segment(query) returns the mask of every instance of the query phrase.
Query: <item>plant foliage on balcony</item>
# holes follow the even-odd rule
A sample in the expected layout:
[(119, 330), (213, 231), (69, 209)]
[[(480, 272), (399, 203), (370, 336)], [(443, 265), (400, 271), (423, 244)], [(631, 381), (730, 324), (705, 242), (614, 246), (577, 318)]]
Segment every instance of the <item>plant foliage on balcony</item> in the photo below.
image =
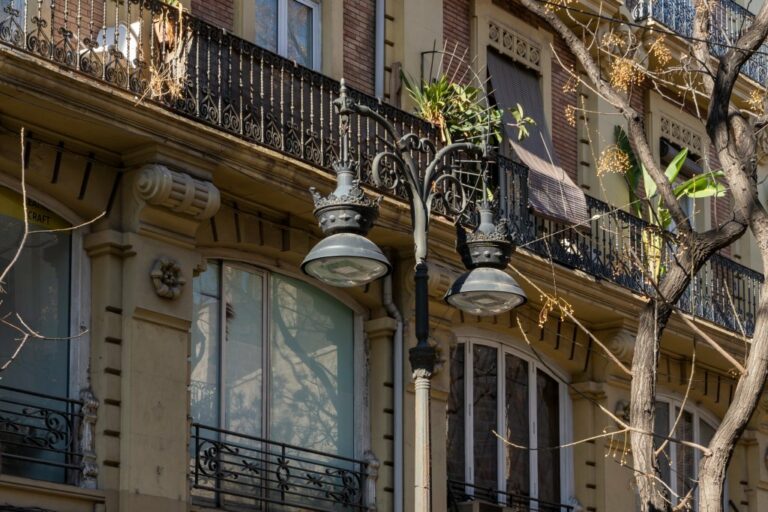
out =
[[(453, 82), (443, 73), (437, 79), (417, 85), (403, 73), (400, 74), (410, 97), (414, 102), (416, 114), (435, 125), (438, 129), (443, 143), (466, 141), (482, 143), (488, 135), (490, 144), (499, 144), (502, 139), (502, 111), (488, 104), (482, 88)], [(535, 124), (534, 120), (524, 115), (523, 107), (519, 104), (508, 110), (515, 121), (513, 125), (518, 131), (518, 140), (528, 136), (527, 125)]]

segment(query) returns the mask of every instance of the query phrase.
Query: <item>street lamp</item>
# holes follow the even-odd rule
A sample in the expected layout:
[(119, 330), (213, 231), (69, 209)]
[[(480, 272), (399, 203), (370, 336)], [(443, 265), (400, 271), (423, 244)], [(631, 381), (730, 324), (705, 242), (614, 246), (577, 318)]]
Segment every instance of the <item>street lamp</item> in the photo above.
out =
[[(395, 127), (375, 111), (352, 100), (342, 79), (339, 97), (333, 103), (338, 114), (341, 140), (340, 156), (334, 167), (337, 177), (337, 189), (326, 198), (311, 188), (315, 206), (314, 213), (324, 234), (329, 235), (311, 250), (302, 264), (302, 271), (332, 285), (346, 287), (363, 285), (390, 273), (391, 265), (378, 247), (365, 237), (378, 215), (379, 199), (367, 197), (356, 179), (357, 168), (349, 153), (350, 115), (357, 114), (370, 118), (382, 127), (390, 137), (384, 140), (387, 148), (375, 156), (372, 163), (372, 177), (376, 185), (382, 187), (386, 177), (390, 189), (405, 185), (410, 204), (415, 252), (415, 330), (417, 345), (408, 351), (413, 372), (415, 395), (415, 511), (431, 512), (430, 477), (431, 453), (429, 427), (430, 380), (436, 363), (436, 350), (429, 342), (429, 332), (427, 244), (429, 223), (433, 205), (441, 198), (449, 213), (460, 215), (468, 209), (469, 204), (461, 181), (445, 163), (462, 152), (477, 162), (485, 161), (485, 147), (468, 142), (454, 143), (437, 150), (432, 142), (412, 134), (401, 135)], [(503, 272), (515, 247), (506, 219), (495, 220), (483, 177), (483, 197), (478, 208), (480, 221), (474, 232), (466, 234), (459, 225), (457, 249), (469, 271), (457, 280), (446, 295), (447, 302), (469, 313), (479, 315), (496, 315), (523, 304), (527, 297), (512, 277)], [(412, 152), (427, 154), (432, 159), (421, 173)], [(448, 198), (456, 199), (459, 204), (451, 204)]]

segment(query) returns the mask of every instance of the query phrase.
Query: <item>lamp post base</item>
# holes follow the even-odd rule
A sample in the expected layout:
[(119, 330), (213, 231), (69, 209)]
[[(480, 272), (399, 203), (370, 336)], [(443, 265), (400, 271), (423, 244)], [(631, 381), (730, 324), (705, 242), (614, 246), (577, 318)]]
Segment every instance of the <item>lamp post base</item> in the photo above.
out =
[(415, 392), (415, 435), (414, 444), (415, 448), (414, 487), (414, 512), (431, 512), (431, 462), (430, 401), (431, 379), (436, 358), (436, 353), (434, 347), (420, 344), (409, 350), (409, 358), (412, 366)]

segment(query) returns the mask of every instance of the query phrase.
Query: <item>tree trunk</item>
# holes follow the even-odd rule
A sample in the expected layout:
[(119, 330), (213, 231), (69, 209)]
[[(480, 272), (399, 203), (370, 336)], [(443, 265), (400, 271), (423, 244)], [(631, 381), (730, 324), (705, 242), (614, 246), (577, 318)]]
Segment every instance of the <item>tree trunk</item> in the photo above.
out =
[[(761, 287), (760, 299), (758, 303), (755, 329), (745, 368), (747, 373), (742, 376), (737, 385), (732, 402), (727, 411), (709, 446), (713, 454), (702, 458), (699, 468), (699, 510), (703, 512), (714, 512), (722, 510), (722, 504), (726, 471), (737, 442), (757, 408), (768, 374), (768, 280)], [(750, 226), (760, 246), (764, 267), (768, 269), (768, 213), (759, 207), (754, 210)]]

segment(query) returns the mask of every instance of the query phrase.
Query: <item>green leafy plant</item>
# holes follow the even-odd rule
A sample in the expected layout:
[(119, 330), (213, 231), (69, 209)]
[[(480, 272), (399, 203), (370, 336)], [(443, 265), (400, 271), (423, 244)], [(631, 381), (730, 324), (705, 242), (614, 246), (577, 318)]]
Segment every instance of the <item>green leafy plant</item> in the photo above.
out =
[[(651, 226), (642, 232), (646, 268), (656, 280), (663, 274), (662, 254), (664, 235), (672, 229), (673, 220), (669, 211), (664, 205), (656, 184), (643, 164), (638, 161), (632, 149), (627, 136), (621, 127), (617, 126), (615, 130), (616, 146), (629, 157), (629, 165), (624, 174), (633, 210), (637, 216), (647, 221)], [(683, 148), (672, 160), (665, 170), (665, 175), (670, 184), (673, 184), (673, 192), (677, 200), (686, 198), (697, 199), (711, 197), (721, 197), (726, 193), (726, 187), (717, 180), (723, 177), (723, 171), (712, 171), (696, 175), (678, 184), (674, 185), (688, 157), (688, 148)], [(645, 193), (645, 200), (638, 195), (638, 190), (641, 179)]]
[[(442, 74), (435, 80), (417, 85), (402, 72), (400, 73), (406, 89), (416, 106), (416, 113), (439, 128), (442, 143), (449, 143), (460, 140), (481, 142), (487, 132), (497, 144), (502, 141), (502, 113), (499, 109), (487, 105), (484, 99), (484, 90), (478, 87), (451, 82), (447, 76)], [(528, 136), (527, 125), (535, 125), (535, 121), (525, 115), (522, 106), (518, 104), (509, 110), (515, 121), (512, 125), (518, 129), (518, 141)]]

